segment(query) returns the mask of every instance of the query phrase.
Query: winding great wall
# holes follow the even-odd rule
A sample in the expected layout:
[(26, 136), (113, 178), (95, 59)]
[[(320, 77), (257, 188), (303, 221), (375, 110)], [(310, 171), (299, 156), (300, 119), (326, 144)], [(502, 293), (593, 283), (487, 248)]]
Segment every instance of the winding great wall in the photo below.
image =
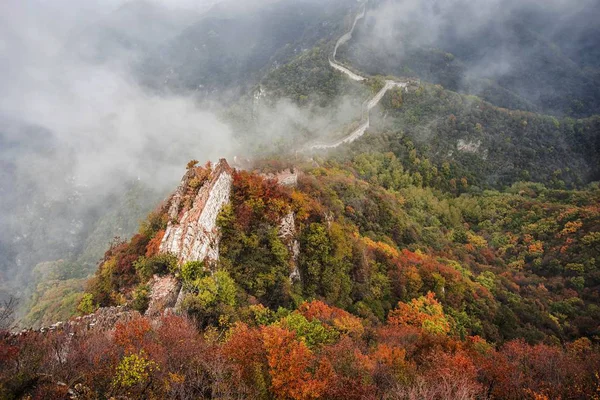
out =
[(355, 17), (353, 24), (349, 32), (348, 32), (338, 39), (334, 48), (332, 56), (329, 60), (329, 64), (335, 69), (347, 75), (351, 79), (357, 81), (362, 81), (367, 79), (351, 71), (347, 68), (337, 62), (336, 58), (338, 49), (340, 45), (347, 43), (351, 38), (358, 21), (364, 18), (366, 13), (366, 1), (360, 13)]
[[(370, 110), (376, 106), (390, 89), (397, 88), (401, 88), (407, 90), (409, 84), (408, 80), (404, 81), (386, 80), (384, 85), (376, 95), (372, 98), (363, 102), (359, 126), (349, 134), (338, 140), (332, 143), (318, 143), (308, 146), (307, 150), (322, 150), (336, 148), (343, 144), (352, 142), (363, 136), (370, 125)], [(358, 22), (365, 17), (368, 0), (363, 3), (362, 9), (355, 18), (350, 30), (338, 39), (335, 45), (332, 55), (329, 59), (330, 66), (348, 76), (351, 80), (358, 81), (365, 81), (367, 77), (359, 75), (343, 65), (339, 63), (336, 59), (338, 48), (350, 40)]]

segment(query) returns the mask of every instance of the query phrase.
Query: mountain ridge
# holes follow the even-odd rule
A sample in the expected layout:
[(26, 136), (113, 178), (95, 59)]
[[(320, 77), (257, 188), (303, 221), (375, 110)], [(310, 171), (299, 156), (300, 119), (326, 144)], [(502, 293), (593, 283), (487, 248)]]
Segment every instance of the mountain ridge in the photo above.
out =
[[(203, 166), (191, 159), (179, 187), (147, 217), (131, 240), (114, 240), (77, 303), (79, 317), (44, 328), (0, 335), (0, 397), (93, 399), (121, 397), (127, 398), (378, 399), (596, 399), (600, 390), (600, 271), (600, 187), (580, 172), (594, 163), (594, 119), (576, 121), (505, 109), (425, 83), (391, 77), (363, 76), (336, 61), (337, 48), (351, 39), (357, 23), (365, 17), (366, 0), (349, 30), (336, 43), (330, 56), (317, 51), (308, 55), (346, 79), (359, 82), (372, 92), (359, 111), (360, 123), (333, 143), (293, 144), (293, 150), (265, 159), (209, 162)], [(546, 161), (552, 154), (579, 155), (564, 172)], [(501, 153), (514, 139), (523, 141), (515, 147), (529, 156), (528, 164)], [(61, 263), (48, 267), (49, 275), (71, 267)], [(426, 119), (427, 129), (415, 123)]]

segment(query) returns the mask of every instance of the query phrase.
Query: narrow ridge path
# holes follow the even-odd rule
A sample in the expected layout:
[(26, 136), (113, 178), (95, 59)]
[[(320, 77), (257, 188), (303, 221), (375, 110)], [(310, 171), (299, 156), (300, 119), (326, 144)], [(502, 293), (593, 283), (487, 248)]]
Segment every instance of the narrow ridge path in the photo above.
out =
[[(389, 90), (397, 87), (404, 88), (408, 87), (408, 82), (403, 82), (391, 80), (386, 80), (382, 89), (372, 98), (363, 102), (359, 127), (346, 136), (332, 143), (327, 144), (321, 143), (317, 143), (309, 146), (307, 150), (319, 150), (336, 148), (343, 144), (352, 142), (363, 136), (370, 125), (370, 117), (369, 119), (370, 110), (375, 107)], [(351, 39), (355, 28), (358, 22), (365, 17), (368, 0), (363, 3), (362, 10), (356, 16), (350, 31), (345, 34), (338, 39), (334, 48), (332, 55), (329, 59), (329, 63), (331, 67), (343, 73), (351, 79), (355, 81), (365, 81), (367, 78), (354, 72), (337, 62), (336, 57), (339, 46), (345, 44)]]

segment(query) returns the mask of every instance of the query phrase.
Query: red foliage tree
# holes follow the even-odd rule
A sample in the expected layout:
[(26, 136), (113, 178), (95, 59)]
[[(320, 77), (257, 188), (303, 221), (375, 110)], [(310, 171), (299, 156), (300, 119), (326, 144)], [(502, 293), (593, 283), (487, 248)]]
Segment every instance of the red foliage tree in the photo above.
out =
[(372, 370), (370, 361), (368, 355), (364, 355), (355, 341), (347, 336), (342, 338), (339, 342), (323, 348), (322, 356), (329, 360), (333, 368), (333, 374), (332, 379), (330, 379), (323, 396), (324, 398), (341, 400), (346, 399), (350, 400), (355, 399), (376, 399), (377, 389), (373, 382), (371, 374)]
[[(278, 398), (299, 400), (320, 398), (327, 387), (332, 374), (331, 365), (327, 360), (323, 359), (318, 362), (316, 358), (308, 348), (305, 343), (296, 339), (295, 333), (276, 326), (269, 326), (262, 329), (263, 342), (265, 347), (271, 380), (271, 387), (273, 392)], [(314, 368), (315, 372), (310, 371)]]
[(159, 253), (160, 245), (164, 236), (165, 232), (164, 230), (159, 230), (155, 235), (149, 242), (147, 246), (146, 247), (146, 251), (145, 256), (147, 257), (151, 257)]
[(254, 388), (258, 391), (264, 390), (268, 382), (267, 363), (266, 353), (263, 344), (263, 335), (259, 329), (251, 329), (247, 325), (240, 323), (235, 326), (232, 331), (228, 340), (223, 344), (223, 353), (233, 362), (241, 378), (248, 387)]

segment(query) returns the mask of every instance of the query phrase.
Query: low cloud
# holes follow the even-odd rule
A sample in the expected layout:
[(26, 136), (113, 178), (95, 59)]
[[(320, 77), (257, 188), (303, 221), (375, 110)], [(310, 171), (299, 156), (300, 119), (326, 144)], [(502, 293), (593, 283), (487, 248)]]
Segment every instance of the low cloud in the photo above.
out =
[[(0, 6), (0, 166), (0, 212), (7, 217), (0, 218), (0, 251), (5, 252), (1, 258), (0, 272), (0, 286), (18, 276), (26, 280), (27, 261), (38, 262), (27, 253), (55, 255), (61, 245), (66, 255), (69, 244), (56, 244), (57, 236), (75, 236), (82, 224), (94, 221), (76, 220), (84, 217), (93, 200), (77, 201), (82, 191), (98, 194), (100, 200), (122, 192), (131, 181), (145, 181), (158, 193), (172, 189), (178, 181), (188, 159), (215, 160), (235, 153), (236, 144), (229, 127), (210, 110), (191, 96), (171, 94), (159, 95), (141, 86), (132, 72), (134, 61), (140, 56), (138, 48), (109, 35), (122, 32), (123, 25), (107, 31), (102, 25), (109, 15), (127, 3), (121, 0), (75, 1), (8, 0)], [(177, 23), (182, 8), (192, 6), (192, 2), (169, 2), (169, 10), (177, 10), (162, 27), (185, 28), (185, 17), (179, 27)], [(39, 222), (50, 217), (45, 211), (52, 204), (63, 204), (69, 211), (54, 220)], [(108, 57), (89, 57), (99, 49)], [(31, 221), (36, 221), (38, 232), (32, 232)], [(152, 24), (148, 24), (148, 34), (152, 34)], [(96, 32), (109, 32), (104, 36)]]
[[(441, 1), (437, 0), (386, 0), (368, 11), (367, 29), (360, 38), (363, 47), (383, 54), (394, 55), (401, 59), (408, 47), (413, 47), (446, 49), (462, 41), (472, 44), (484, 39), (480, 35), (487, 30), (492, 30), (505, 41), (501, 43), (489, 43), (489, 51), (475, 54), (469, 73), (478, 78), (489, 78), (502, 76), (510, 73), (515, 64), (520, 62), (519, 55), (511, 54), (510, 46), (516, 45), (511, 40), (514, 35), (514, 23), (525, 24), (544, 37), (560, 41), (563, 35), (562, 42), (577, 43), (579, 35), (591, 25), (599, 14), (598, 2), (593, 0), (484, 0), (477, 1), (461, 0)], [(485, 43), (478, 48), (485, 48)]]

